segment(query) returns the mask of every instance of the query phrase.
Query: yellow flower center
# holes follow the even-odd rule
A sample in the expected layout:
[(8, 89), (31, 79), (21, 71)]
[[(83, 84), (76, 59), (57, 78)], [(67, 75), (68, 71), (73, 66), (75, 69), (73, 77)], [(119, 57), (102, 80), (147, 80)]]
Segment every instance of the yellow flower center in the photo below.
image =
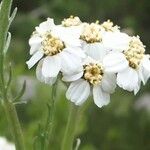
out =
[(46, 55), (50, 56), (55, 55), (61, 52), (65, 47), (64, 42), (62, 41), (58, 38), (51, 35), (51, 33), (47, 33), (44, 37), (44, 40), (42, 42), (42, 47), (45, 55)]
[(90, 84), (95, 85), (99, 84), (101, 81), (104, 73), (103, 72), (103, 67), (99, 64), (89, 63), (91, 64), (85, 65), (84, 66), (84, 71), (83, 78), (89, 82)]
[(100, 42), (102, 41), (102, 36), (100, 32), (100, 25), (97, 23), (90, 23), (92, 24), (85, 23), (84, 26), (83, 31), (80, 36), (80, 40), (81, 39), (87, 42), (87, 43), (91, 43)]
[(101, 24), (101, 27), (106, 31), (112, 31), (110, 32), (118, 31), (119, 30), (119, 26), (115, 25), (117, 26), (114, 26), (113, 22), (112, 22), (109, 20), (106, 21)]
[(62, 23), (62, 24), (64, 27), (77, 26), (81, 24), (81, 19), (80, 21), (79, 17), (75, 16), (74, 18), (74, 16), (70, 16), (69, 18), (63, 20)]
[(133, 68), (134, 69), (138, 69), (140, 63), (142, 58), (143, 58), (145, 51), (145, 47), (141, 41), (140, 41), (139, 37), (132, 37), (132, 38), (129, 44), (129, 48), (126, 52), (125, 50), (124, 53), (126, 57), (126, 58), (129, 62), (129, 66)]

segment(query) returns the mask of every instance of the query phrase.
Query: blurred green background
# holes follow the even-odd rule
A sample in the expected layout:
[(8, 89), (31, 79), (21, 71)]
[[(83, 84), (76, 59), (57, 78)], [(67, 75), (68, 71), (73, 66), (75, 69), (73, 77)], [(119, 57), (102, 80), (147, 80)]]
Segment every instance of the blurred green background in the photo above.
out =
[[(60, 23), (61, 20), (72, 15), (79, 16), (81, 20), (91, 22), (98, 19), (101, 22), (110, 19), (116, 24), (120, 26), (122, 30), (132, 35), (140, 35), (141, 39), (144, 43), (146, 45), (147, 53), (150, 53), (150, 44), (149, 40), (150, 30), (150, 0), (73, 0), (34, 0), (30, 1), (24, 0), (14, 0), (13, 8), (18, 7), (18, 12), (10, 30), (12, 34), (12, 41), (9, 53), (7, 59), (7, 63), (12, 62), (13, 67), (14, 81), (12, 91), (14, 96), (19, 89), (24, 79), (27, 80), (27, 89), (21, 101), (28, 101), (28, 104), (17, 105), (18, 114), (22, 125), (28, 150), (32, 148), (33, 139), (38, 133), (38, 124), (42, 123), (46, 120), (47, 112), (47, 108), (46, 104), (50, 100), (51, 90), (50, 86), (40, 83), (35, 76), (35, 68), (29, 71), (25, 63), (29, 58), (29, 49), (28, 40), (35, 27), (37, 25), (48, 17), (54, 18), (56, 23)], [(142, 86), (140, 91), (135, 97), (132, 93), (126, 92), (118, 88), (115, 93), (111, 97), (111, 103), (107, 106), (101, 109), (95, 106), (91, 100), (87, 105), (83, 106), (83, 110), (79, 116), (78, 127), (76, 137), (81, 139), (81, 145), (79, 150), (150, 150), (150, 80), (144, 87)], [(68, 107), (69, 101), (65, 99), (64, 91), (67, 90), (61, 82), (59, 85), (59, 91), (57, 97), (55, 119), (53, 135), (51, 146), (51, 150), (60, 150), (60, 147), (68, 115)], [(0, 136), (5, 136), (11, 141), (10, 130), (1, 105), (0, 107)]]

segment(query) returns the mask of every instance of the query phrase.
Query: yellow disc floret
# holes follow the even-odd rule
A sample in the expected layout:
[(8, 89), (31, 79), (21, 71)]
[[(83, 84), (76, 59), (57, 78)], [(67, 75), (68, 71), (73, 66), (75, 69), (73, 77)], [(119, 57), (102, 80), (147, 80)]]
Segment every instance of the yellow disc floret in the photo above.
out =
[(90, 84), (95, 85), (99, 84), (101, 81), (104, 73), (103, 72), (103, 67), (99, 64), (95, 63), (97, 64), (93, 63), (91, 63), (87, 65), (84, 65), (84, 71), (83, 78), (89, 82)]
[(52, 56), (52, 55), (56, 55), (56, 54), (61, 52), (65, 47), (64, 42), (62, 41), (58, 38), (54, 36), (50, 33), (46, 33), (48, 34), (44, 35), (44, 38), (42, 42), (42, 47), (45, 55)]
[(83, 32), (81, 34), (80, 39), (81, 39), (86, 42), (89, 43), (101, 42), (102, 40), (102, 36), (100, 30), (100, 25), (97, 23), (90, 23), (92, 24), (85, 23), (83, 28)]
[(136, 37), (132, 37), (131, 41), (130, 41), (128, 50), (124, 51), (124, 53), (126, 57), (126, 58), (129, 62), (129, 66), (133, 68), (133, 69), (137, 69), (138, 68), (141, 61), (144, 55), (145, 51), (145, 47), (141, 41), (140, 40), (138, 36)]
[(118, 31), (119, 30), (119, 26), (115, 25), (117, 26), (114, 26), (113, 22), (112, 22), (109, 20), (108, 20), (104, 22), (100, 25), (105, 31), (112, 31), (110, 32)]
[(69, 18), (65, 18), (62, 22), (62, 24), (64, 27), (77, 26), (81, 24), (82, 23), (79, 17), (75, 16), (70, 16)]

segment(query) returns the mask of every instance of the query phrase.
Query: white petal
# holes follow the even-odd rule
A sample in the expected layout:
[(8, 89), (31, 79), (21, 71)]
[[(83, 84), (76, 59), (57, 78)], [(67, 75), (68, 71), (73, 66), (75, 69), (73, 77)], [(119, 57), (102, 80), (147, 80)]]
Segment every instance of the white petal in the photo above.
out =
[(79, 38), (80, 34), (76, 31), (78, 30), (74, 30), (74, 28), (72, 28), (68, 30), (68, 28), (64, 28), (60, 26), (58, 26), (55, 28), (56, 29), (52, 31), (53, 34), (58, 37), (63, 41), (64, 41), (65, 45), (73, 47), (76, 46), (81, 46), (81, 43)]
[(122, 51), (128, 49), (130, 39), (131, 39), (127, 34), (119, 32), (106, 32), (106, 33), (103, 38), (103, 43), (105, 46), (106, 47), (110, 49), (111, 50)]
[(124, 70), (128, 67), (128, 62), (125, 57), (125, 55), (119, 52), (112, 52), (110, 53), (104, 57), (103, 62), (104, 68), (105, 66), (105, 71), (107, 72), (111, 72), (115, 73), (120, 72)]
[(129, 67), (130, 68), (128, 68), (125, 70), (117, 74), (117, 84), (122, 88), (125, 90), (132, 91), (138, 86), (138, 75), (137, 71)]
[(98, 85), (99, 86), (94, 86), (93, 88), (93, 92), (94, 102), (97, 106), (101, 108), (102, 106), (107, 105), (110, 101), (110, 95), (102, 90), (100, 86)]
[(27, 64), (29, 69), (33, 67), (43, 56), (44, 54), (42, 53), (44, 52), (40, 50), (38, 51), (31, 57), (29, 61), (26, 62), (26, 64)]
[(147, 55), (143, 58), (142, 63), (142, 64), (145, 70), (147, 70), (147, 72), (150, 72), (150, 59), (148, 55)]
[(66, 95), (67, 99), (71, 100), (73, 102), (77, 105), (81, 105), (84, 101), (86, 101), (90, 93), (90, 86), (88, 82), (82, 79), (79, 79), (79, 80), (72, 82), (69, 87), (66, 93)]
[(44, 34), (46, 32), (51, 30), (51, 28), (52, 30), (55, 25), (54, 24), (54, 20), (50, 18), (48, 18), (47, 21), (43, 22), (37, 27), (36, 26), (36, 31), (40, 34)]
[(83, 71), (80, 72), (76, 74), (70, 75), (63, 74), (63, 76), (62, 80), (64, 81), (71, 82), (69, 81), (74, 81), (80, 79), (83, 75)]
[(141, 83), (141, 81), (139, 80), (137, 85), (134, 90), (134, 95), (136, 95), (140, 89)]
[(102, 61), (104, 57), (107, 53), (107, 51), (105, 47), (100, 43), (95, 43), (91, 44), (85, 44), (83, 50), (84, 48), (84, 50), (86, 54), (94, 59), (101, 61)]
[(68, 74), (80, 71), (82, 67), (81, 58), (80, 58), (77, 56), (73, 54), (72, 54), (69, 52), (65, 50), (59, 54), (61, 58), (62, 65), (61, 67), (61, 71), (66, 74)]
[(38, 63), (36, 70), (36, 74), (37, 78), (40, 82), (44, 82), (44, 83), (52, 85), (53, 84), (54, 84), (57, 78), (53, 77), (55, 78), (51, 77), (53, 78), (46, 78), (42, 75), (42, 71), (43, 59)]
[(30, 55), (34, 54), (35, 52), (39, 50), (41, 46), (42, 38), (38, 36), (34, 36), (32, 37), (31, 37), (29, 41), (29, 45), (31, 46), (30, 51)]
[(108, 74), (104, 73), (104, 77), (102, 79), (101, 84), (102, 88), (105, 92), (112, 93), (113, 93), (116, 87), (116, 75), (114, 74)]
[(56, 56), (48, 56), (45, 58), (44, 59), (42, 69), (42, 73), (44, 77), (56, 77), (58, 74), (61, 68), (61, 61), (59, 57), (55, 55)]
[(77, 56), (80, 58), (85, 58), (86, 56), (84, 52), (81, 48), (77, 47), (75, 47), (69, 48), (71, 47), (67, 48), (67, 50), (68, 52)]
[(150, 72), (145, 69), (141, 64), (138, 71), (139, 77), (143, 83), (145, 85), (147, 81), (150, 77)]

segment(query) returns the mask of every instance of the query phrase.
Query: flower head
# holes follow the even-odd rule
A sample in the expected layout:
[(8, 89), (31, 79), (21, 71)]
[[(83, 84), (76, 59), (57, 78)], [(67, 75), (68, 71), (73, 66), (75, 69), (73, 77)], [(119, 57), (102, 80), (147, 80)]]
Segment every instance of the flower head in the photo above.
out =
[(145, 84), (150, 76), (150, 56), (145, 54), (145, 47), (138, 36), (136, 37), (130, 37), (126, 46), (123, 47), (126, 49), (122, 49), (119, 51), (113, 51), (105, 57), (103, 62), (106, 69), (109, 72), (117, 73), (117, 84), (124, 89), (130, 91), (134, 91), (135, 94), (139, 91), (141, 83), (141, 81)]
[(83, 68), (79, 72), (75, 74), (67, 75), (64, 74), (63, 79), (65, 81), (72, 81), (72, 82), (69, 87), (66, 94), (67, 98), (73, 102), (77, 105), (80, 105), (86, 101), (92, 91), (93, 95), (95, 104), (99, 107), (101, 107), (108, 104), (110, 100), (110, 93), (113, 93), (116, 86), (116, 79), (115, 74), (105, 72), (105, 68), (103, 68), (103, 64), (90, 58), (87, 58), (83, 64)]
[(103, 39), (105, 32), (105, 31), (101, 29), (99, 22), (98, 21), (95, 23), (90, 23), (92, 24), (87, 23), (83, 23), (80, 35), (81, 42), (82, 44), (82, 48), (86, 54), (94, 59), (99, 60), (100, 60), (106, 55), (107, 51), (107, 50), (103, 44)]
[(46, 79), (52, 79), (56, 77), (60, 71), (65, 73), (70, 72), (74, 72), (80, 68), (81, 64), (81, 60), (84, 55), (83, 51), (80, 48), (80, 42), (75, 39), (63, 31), (63, 32), (64, 33), (60, 32), (60, 28), (54, 24), (53, 19), (48, 18), (46, 22), (41, 23), (36, 29), (29, 41), (30, 47), (31, 47), (30, 52), (31, 55), (33, 55), (27, 63), (27, 64), (29, 68), (33, 67), (38, 61), (42, 62), (40, 64), (41, 67), (37, 67), (41, 69), (41, 71), (37, 71), (41, 73), (40, 75)]

